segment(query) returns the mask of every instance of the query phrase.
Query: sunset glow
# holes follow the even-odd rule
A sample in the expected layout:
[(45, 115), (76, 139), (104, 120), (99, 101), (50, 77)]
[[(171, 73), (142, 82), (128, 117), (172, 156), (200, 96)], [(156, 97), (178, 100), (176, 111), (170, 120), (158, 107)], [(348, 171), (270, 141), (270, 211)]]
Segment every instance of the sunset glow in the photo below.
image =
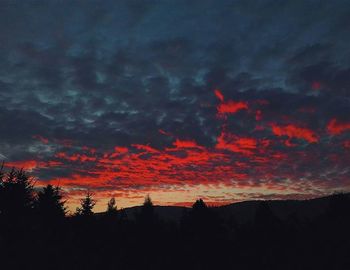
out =
[[(347, 151), (330, 154), (321, 175), (308, 170), (302, 170), (303, 164), (309, 164), (311, 169), (321, 163), (319, 147), (313, 148), (312, 145), (320, 144), (320, 138), (326, 138), (329, 134), (336, 135), (348, 130), (347, 124), (339, 123), (334, 119), (318, 133), (308, 128), (290, 124), (269, 123), (268, 118), (262, 130), (268, 130), (266, 136), (258, 136), (259, 131), (251, 133), (250, 137), (242, 136), (231, 127), (227, 118), (219, 117), (217, 120), (221, 127), (211, 146), (201, 145), (192, 138), (181, 139), (171, 136), (165, 131), (159, 132), (164, 136), (159, 139), (168, 141), (168, 145), (161, 147), (152, 146), (152, 141), (147, 144), (132, 144), (128, 146), (116, 145), (110, 149), (103, 150), (73, 143), (69, 145), (50, 142), (55, 140), (38, 135), (33, 137), (38, 145), (49, 145), (58, 150), (45, 160), (19, 160), (4, 163), (6, 167), (22, 168), (34, 172), (39, 172), (46, 169), (57, 170), (65, 169), (71, 172), (68, 176), (52, 177), (46, 180), (37, 179), (42, 184), (48, 183), (63, 186), (72, 208), (86, 190), (93, 190), (102, 207), (109, 197), (118, 197), (120, 206), (125, 207), (139, 203), (146, 194), (151, 194), (157, 204), (166, 204), (187, 205), (197, 197), (203, 197), (214, 205), (218, 205), (250, 198), (260, 198), (272, 195), (276, 198), (292, 197), (296, 193), (299, 198), (316, 196), (337, 189), (336, 181), (341, 181), (347, 188), (349, 183), (346, 175), (337, 175), (336, 180), (328, 181), (327, 171), (335, 165), (345, 165), (350, 159)], [(223, 94), (218, 89), (213, 93), (219, 97), (219, 104), (212, 104), (221, 109), (220, 113), (233, 113), (235, 109), (222, 110), (221, 104), (235, 104), (229, 100), (225, 103)], [(262, 120), (251, 116), (252, 123)], [(261, 112), (267, 107), (259, 104)], [(343, 141), (344, 147), (348, 146), (348, 141)], [(242, 105), (244, 109), (249, 108)]]
[[(148, 5), (132, 1), (102, 2), (100, 8), (88, 0), (86, 4), (29, 6), (15, 4), (7, 6), (0, 27), (3, 34), (0, 53), (0, 122), (0, 161), (4, 161), (5, 169), (23, 168), (35, 176), (37, 187), (43, 187), (49, 183), (63, 187), (69, 208), (73, 212), (81, 197), (90, 190), (97, 199), (96, 212), (105, 209), (107, 200), (115, 195), (118, 207), (126, 207), (141, 204), (145, 195), (150, 194), (155, 204), (166, 205), (189, 205), (200, 196), (214, 206), (249, 199), (312, 198), (338, 191), (350, 191), (350, 80), (348, 34), (344, 26), (348, 19), (348, 13), (338, 19), (325, 15), (332, 11), (327, 6), (308, 8), (290, 1), (282, 8), (276, 3), (247, 5), (243, 0), (219, 4), (215, 2), (176, 4), (166, 1)], [(310, 11), (310, 16), (301, 16), (306, 10)]]

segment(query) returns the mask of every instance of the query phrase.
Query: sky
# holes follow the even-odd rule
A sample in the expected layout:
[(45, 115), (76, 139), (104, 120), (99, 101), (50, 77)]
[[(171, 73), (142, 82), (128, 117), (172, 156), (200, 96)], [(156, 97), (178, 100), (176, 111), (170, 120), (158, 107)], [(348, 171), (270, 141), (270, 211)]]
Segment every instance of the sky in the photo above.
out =
[(5, 161), (5, 168), (24, 168), (35, 177), (37, 187), (52, 184), (61, 186), (72, 212), (87, 191), (92, 192), (97, 200), (96, 211), (104, 211), (108, 198), (115, 197), (119, 208), (140, 205), (147, 194), (159, 205), (191, 205), (199, 196), (212, 206), (253, 199), (300, 199), (317, 197), (335, 192), (350, 191), (350, 9), (348, 1), (248, 0), (219, 0), (98, 1), (30, 0), (26, 1), (2, 0), (0, 6), (0, 159)]

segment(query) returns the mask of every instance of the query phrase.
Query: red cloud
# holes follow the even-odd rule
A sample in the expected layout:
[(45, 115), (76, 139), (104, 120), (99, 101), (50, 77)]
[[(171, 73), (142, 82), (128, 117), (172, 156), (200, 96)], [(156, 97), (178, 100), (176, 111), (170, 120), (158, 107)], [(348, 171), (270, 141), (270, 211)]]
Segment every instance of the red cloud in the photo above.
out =
[(123, 154), (128, 152), (128, 148), (126, 147), (120, 147), (116, 146), (114, 149), (116, 153), (122, 153)]
[(25, 161), (21, 161), (9, 162), (5, 163), (5, 166), (8, 167), (13, 167), (19, 169), (29, 170), (29, 171), (34, 169), (38, 167), (42, 167), (43, 163), (41, 163), (35, 160), (29, 160)]
[(230, 101), (223, 103), (219, 104), (217, 107), (218, 113), (222, 115), (227, 114), (233, 114), (239, 111), (240, 110), (248, 109), (248, 105), (246, 102), (242, 102), (242, 101), (237, 102), (230, 100)]
[(217, 98), (222, 102), (224, 101), (224, 97), (220, 90), (216, 89), (214, 92)]
[(176, 139), (176, 140), (173, 144), (175, 147), (180, 148), (196, 148), (200, 147), (195, 141), (191, 140), (182, 140)]
[(34, 160), (23, 160), (25, 161), (20, 161), (6, 162), (4, 165), (9, 168), (13, 167), (17, 169), (22, 169), (26, 170), (31, 171), (34, 169), (52, 167), (56, 167), (62, 165), (62, 163), (57, 161), (50, 161), (46, 162)]
[(252, 150), (256, 149), (257, 145), (257, 141), (255, 139), (251, 138), (241, 138), (229, 133), (223, 132), (218, 136), (217, 140), (216, 149), (227, 150), (228, 150), (232, 152), (240, 153), (246, 155), (250, 155), (254, 154)]
[(132, 144), (132, 146), (139, 150), (142, 150), (146, 152), (155, 153), (160, 152), (154, 148), (151, 147), (147, 145), (137, 144)]
[(214, 92), (217, 97), (220, 101), (221, 102), (217, 107), (218, 115), (219, 117), (223, 117), (226, 114), (233, 114), (239, 111), (244, 109), (248, 109), (248, 104), (247, 102), (239, 101), (238, 102), (230, 100), (226, 102), (224, 102), (224, 97), (220, 90), (215, 90)]
[(292, 138), (303, 139), (310, 143), (317, 143), (319, 139), (319, 138), (313, 131), (309, 129), (296, 126), (292, 124), (291, 124), (284, 126), (278, 126), (278, 125), (273, 123), (272, 125), (271, 123), (272, 128), (272, 132), (277, 136), (286, 136), (290, 138), (291, 139)]
[(79, 154), (67, 155), (67, 154), (63, 152), (59, 152), (55, 154), (55, 157), (71, 161), (75, 162), (76, 161), (84, 162), (91, 161), (95, 161), (96, 159), (96, 157), (89, 156), (84, 154)]
[(336, 119), (334, 118), (328, 123), (327, 128), (327, 130), (329, 134), (334, 135), (338, 135), (348, 130), (350, 130), (350, 122), (340, 122)]

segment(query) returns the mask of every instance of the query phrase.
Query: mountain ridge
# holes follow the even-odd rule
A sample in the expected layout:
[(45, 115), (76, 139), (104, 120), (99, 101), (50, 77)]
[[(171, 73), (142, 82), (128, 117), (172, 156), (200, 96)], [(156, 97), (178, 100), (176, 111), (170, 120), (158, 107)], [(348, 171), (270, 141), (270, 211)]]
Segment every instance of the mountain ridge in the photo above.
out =
[[(237, 223), (242, 224), (253, 221), (256, 210), (261, 203), (265, 202), (270, 208), (273, 214), (280, 219), (284, 220), (292, 217), (304, 221), (310, 220), (325, 213), (329, 207), (330, 201), (335, 195), (329, 195), (310, 199), (300, 200), (252, 200), (237, 202), (220, 206), (208, 206), (222, 218), (226, 220), (233, 218)], [(154, 211), (160, 218), (166, 221), (174, 221), (179, 222), (183, 214), (191, 210), (191, 207), (181, 206), (170, 206), (154, 205)], [(137, 214), (143, 206), (135, 206), (126, 208), (122, 208), (119, 212), (122, 211), (132, 220), (136, 218)], [(350, 198), (350, 193), (342, 193), (345, 197)], [(95, 215), (102, 215), (106, 212), (95, 213)]]

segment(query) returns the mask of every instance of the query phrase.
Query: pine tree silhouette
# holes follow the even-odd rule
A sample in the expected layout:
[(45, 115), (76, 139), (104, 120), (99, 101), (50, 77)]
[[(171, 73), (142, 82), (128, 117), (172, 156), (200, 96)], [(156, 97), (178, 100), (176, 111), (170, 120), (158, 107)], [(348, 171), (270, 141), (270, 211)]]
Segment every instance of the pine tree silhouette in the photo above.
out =
[(38, 195), (36, 203), (36, 208), (37, 212), (41, 218), (45, 220), (50, 222), (54, 222), (58, 220), (62, 220), (65, 217), (67, 208), (65, 206), (65, 201), (63, 201), (63, 197), (61, 193), (61, 189), (57, 186), (58, 187), (54, 187), (50, 184), (43, 188), (43, 190), (38, 192)]
[(154, 208), (153, 203), (149, 195), (148, 194), (145, 198), (144, 202), (141, 209), (141, 214), (140, 212), (141, 217), (144, 221), (152, 219), (154, 216)]
[(35, 201), (34, 196), (34, 182), (33, 178), (29, 177), (23, 170), (15, 170), (14, 168), (6, 174), (2, 176), (0, 192), (0, 210), (1, 214), (11, 219), (18, 219), (25, 220), (32, 213), (33, 207)]
[(146, 230), (145, 231), (149, 230), (153, 230), (156, 223), (157, 222), (155, 213), (153, 203), (149, 195), (147, 195), (141, 208), (140, 211), (137, 216), (137, 223), (141, 226), (142, 230)]
[(93, 211), (92, 210), (94, 207), (96, 203), (92, 196), (92, 193), (88, 192), (87, 191), (86, 197), (82, 199), (81, 200), (81, 207), (78, 207), (76, 210), (76, 215), (81, 216), (91, 216), (93, 215)]

